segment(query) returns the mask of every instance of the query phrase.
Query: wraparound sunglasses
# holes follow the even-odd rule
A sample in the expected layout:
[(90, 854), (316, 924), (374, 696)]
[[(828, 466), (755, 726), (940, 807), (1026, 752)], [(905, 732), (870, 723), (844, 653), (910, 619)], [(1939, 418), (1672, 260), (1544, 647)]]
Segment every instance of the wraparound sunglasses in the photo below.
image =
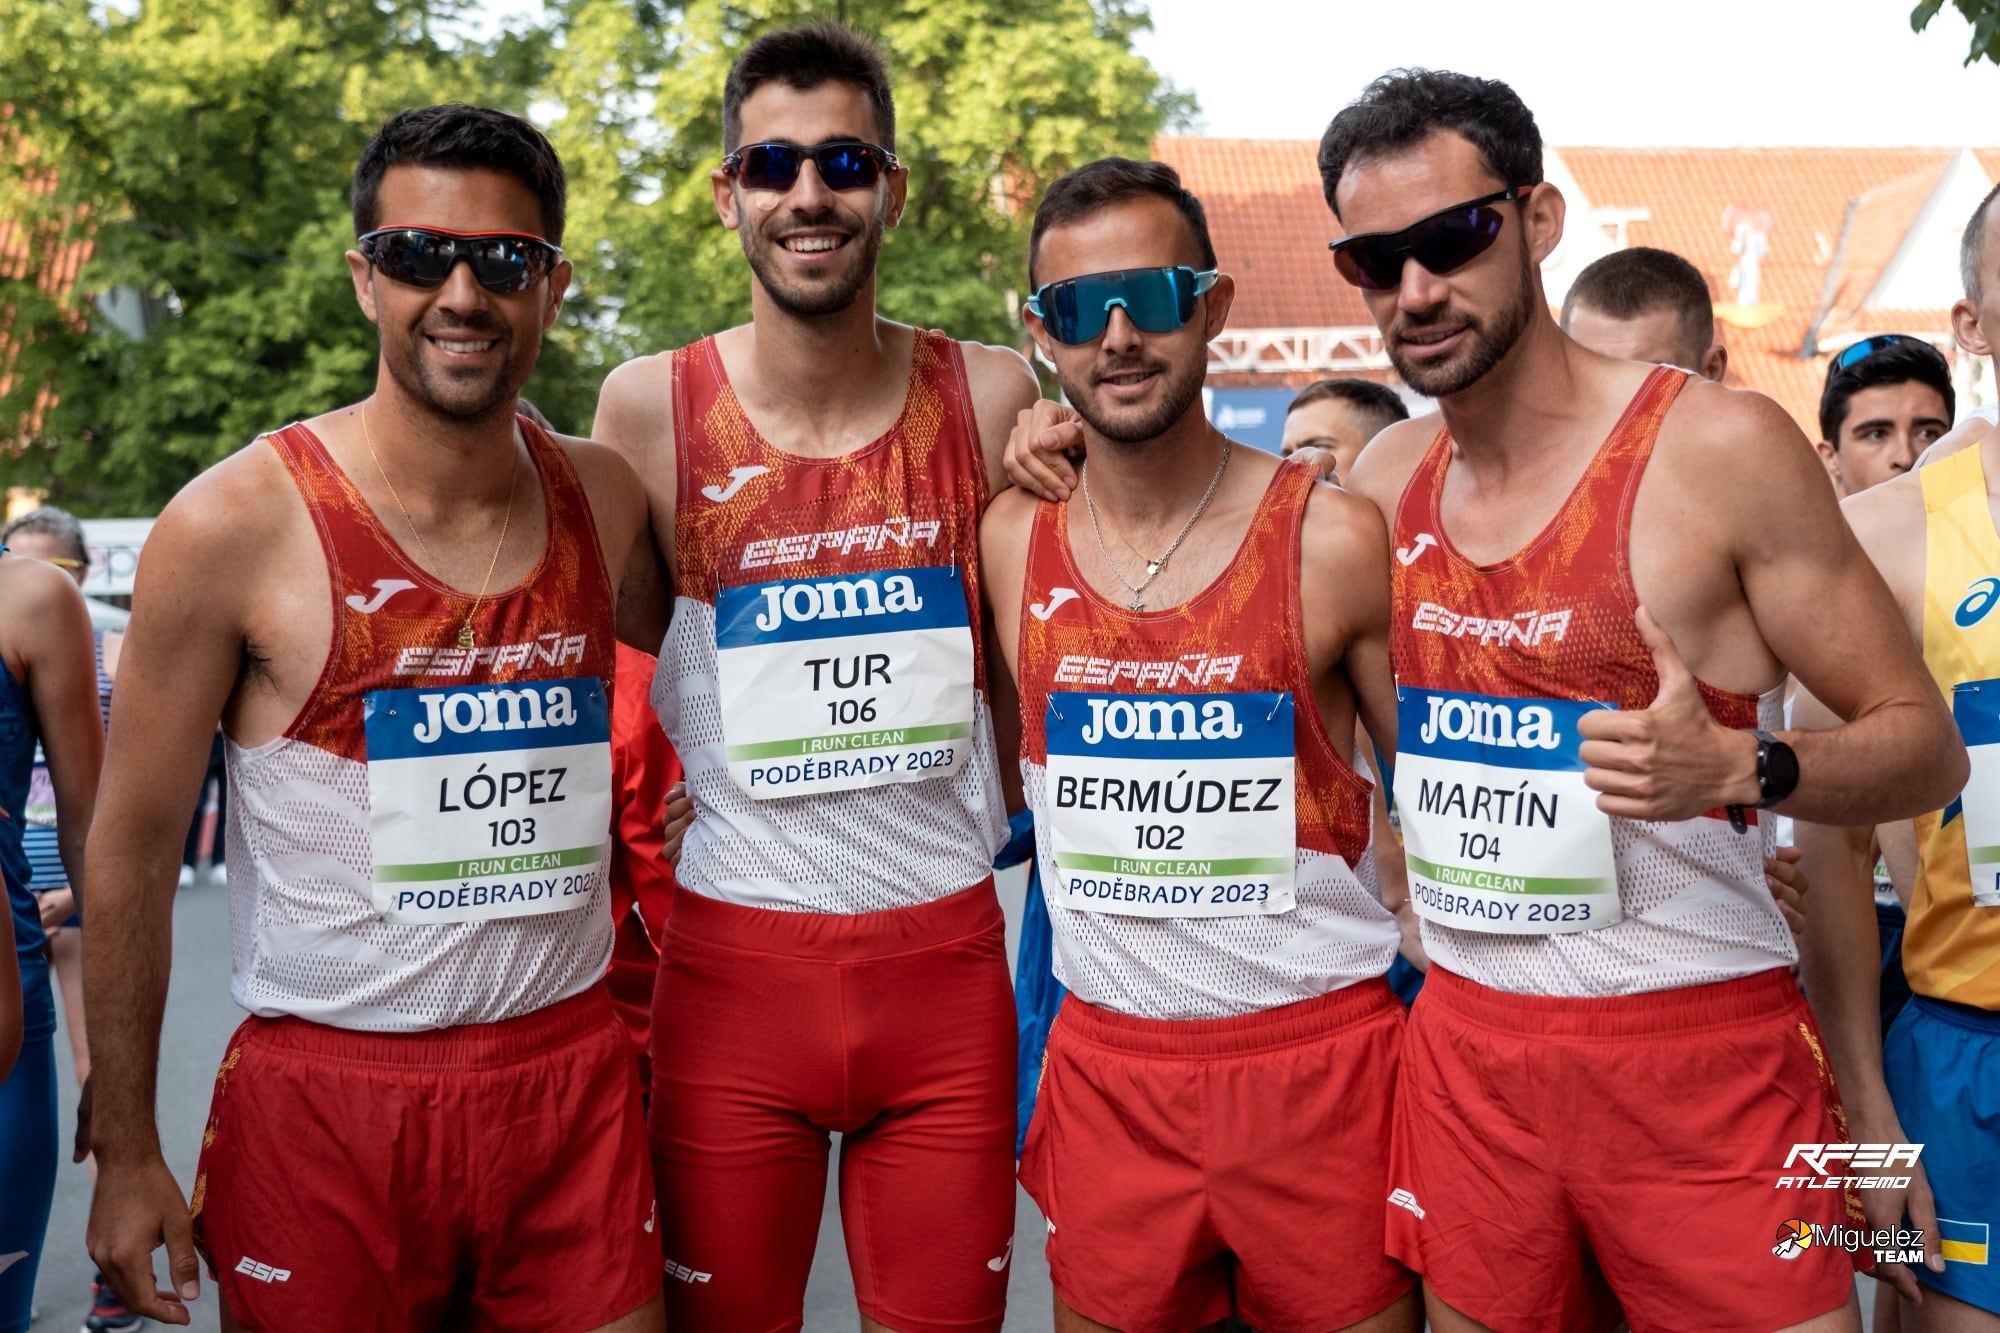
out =
[(1443, 275), (1463, 266), (1490, 248), (1503, 228), (1504, 216), (1495, 204), (1521, 201), (1535, 186), (1529, 185), (1510, 188), (1436, 212), (1399, 231), (1360, 234), (1329, 242), (1337, 270), (1352, 285), (1367, 290), (1386, 290), (1399, 285), (1406, 260), (1413, 259), (1432, 274)]

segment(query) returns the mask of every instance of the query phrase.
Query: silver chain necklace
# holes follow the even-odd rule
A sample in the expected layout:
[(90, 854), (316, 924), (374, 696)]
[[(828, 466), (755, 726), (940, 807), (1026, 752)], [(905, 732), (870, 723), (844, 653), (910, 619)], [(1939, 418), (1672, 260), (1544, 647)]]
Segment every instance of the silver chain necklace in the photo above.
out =
[(1233, 450), (1233, 442), (1226, 439), (1218, 465), (1202, 497), (1186, 522), (1161, 555), (1147, 563), (1145, 580), (1135, 585), (1123, 575), (1106, 547), (1088, 481), (1087, 460), (1080, 468), (1083, 492), (1095, 541), (1104, 562), (1130, 594), (1129, 608), (1136, 611), (1145, 609), (1144, 591), (1167, 567), (1169, 561), (1212, 501), (1225, 472)]

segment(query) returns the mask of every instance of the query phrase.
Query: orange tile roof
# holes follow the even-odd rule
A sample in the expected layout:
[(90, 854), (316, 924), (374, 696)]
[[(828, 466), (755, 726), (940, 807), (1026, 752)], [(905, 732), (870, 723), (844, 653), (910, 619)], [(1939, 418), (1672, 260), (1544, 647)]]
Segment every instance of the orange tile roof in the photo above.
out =
[[(90, 240), (63, 240), (64, 226), (51, 220), (24, 226), (18, 218), (0, 218), (0, 278), (22, 281), (32, 278), (38, 290), (73, 308), (74, 286), (93, 249)], [(46, 198), (56, 191), (56, 176), (51, 169), (35, 170), (32, 152), (18, 137), (0, 131), (0, 152), (12, 152), (29, 193)], [(0, 308), (0, 396), (11, 392), (19, 348), (10, 337), (16, 311), (11, 306)], [(39, 432), (44, 415), (57, 399), (46, 385), (37, 394), (33, 407), (23, 416), (18, 437), (11, 445), (16, 451), (31, 444)], [(0, 129), (13, 115), (12, 104), (0, 104)], [(69, 316), (80, 323), (83, 314), (72, 308)], [(0, 441), (0, 450), (9, 446)]]
[[(1933, 335), (1949, 330), (1947, 311), (1873, 311), (1859, 307), (1874, 289), (1956, 150), (1951, 148), (1584, 149), (1552, 148), (1593, 208), (1645, 208), (1651, 216), (1625, 224), (1627, 244), (1657, 246), (1684, 255), (1704, 273), (1722, 308), (1718, 332), (1732, 353), (1732, 381), (1772, 395), (1813, 435), (1826, 358), (1800, 359), (1799, 352), (1817, 319), (1822, 337), (1843, 343), (1860, 334), (1890, 330)], [(1366, 307), (1325, 261), (1325, 241), (1339, 232), (1320, 195), (1315, 142), (1162, 137), (1154, 156), (1175, 166), (1207, 207), (1220, 263), (1240, 282), (1232, 325), (1238, 328), (1340, 327), (1369, 323)], [(1769, 217), (1759, 296), (1760, 312), (1732, 312), (1732, 209)], [(2000, 179), (2000, 148), (1972, 150), (1990, 178)], [(1571, 228), (1591, 225), (1572, 203)]]

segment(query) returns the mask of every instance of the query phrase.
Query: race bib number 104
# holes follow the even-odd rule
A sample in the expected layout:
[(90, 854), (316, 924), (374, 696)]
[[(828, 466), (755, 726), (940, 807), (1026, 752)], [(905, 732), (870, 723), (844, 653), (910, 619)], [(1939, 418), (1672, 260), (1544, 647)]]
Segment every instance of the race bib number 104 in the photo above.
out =
[(509, 918), (575, 909), (591, 901), (603, 873), (612, 812), (608, 697), (598, 678), (437, 689), (372, 691), (365, 699), (374, 906), (382, 920), (403, 925)]
[(1402, 825), (1413, 907), (1426, 920), (1460, 929), (1509, 934), (1558, 934), (1602, 928), (1621, 919), (1609, 817), (1596, 808), (1595, 793), (1585, 784), (1576, 721), (1604, 705), (1574, 701), (1497, 697), (1405, 687), (1399, 690), (1398, 747), (1393, 788)]
[(954, 568), (926, 567), (725, 587), (716, 600), (717, 672), (726, 761), (732, 778), (750, 796), (763, 800), (954, 776), (969, 754), (975, 721), (975, 654), (964, 585)]

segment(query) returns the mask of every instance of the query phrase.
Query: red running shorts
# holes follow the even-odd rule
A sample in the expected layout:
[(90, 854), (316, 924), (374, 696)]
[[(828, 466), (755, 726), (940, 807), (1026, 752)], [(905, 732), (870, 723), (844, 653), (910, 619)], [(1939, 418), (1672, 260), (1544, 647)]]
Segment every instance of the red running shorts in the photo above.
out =
[(1860, 1224), (1859, 1200), (1850, 1192), (1778, 1188), (1793, 1144), (1846, 1141), (1845, 1123), (1814, 1020), (1784, 968), (1722, 983), (1600, 999), (1527, 996), (1486, 988), (1433, 965), (1411, 1015), (1390, 1166), (1389, 1252), (1419, 1272), (1434, 1296), (1499, 1333), (1569, 1333), (1617, 1326), (1620, 1306), (1633, 1332), (1768, 1333), (1841, 1308), (1866, 1260), (1823, 1245), (1777, 1255), (1778, 1230), (1787, 1223)]
[(639, 1100), (628, 1038), (602, 985), (514, 1020), (410, 1034), (375, 1034), (336, 1029), (295, 1018), (247, 1019), (232, 1038), (219, 1071), (193, 1196), (197, 1244), (234, 1317), (252, 1329), (587, 1331), (601, 1327), (645, 1305), (660, 1290), (660, 1262)]
[(846, 916), (747, 908), (680, 891), (668, 917), (655, 996), (651, 1132), (665, 1251), (669, 1327), (679, 1330), (756, 1333), (798, 1329), (822, 1211), (830, 1132), (843, 1134), (838, 1194), (860, 1312), (902, 1333), (976, 1333), (1001, 1326), (1014, 1225), (1015, 1027), (1001, 913), (991, 881), (918, 907)]
[(1129, 1330), (1193, 1330), (1219, 1322), (1235, 1310), (1261, 1333), (1328, 1333), (1386, 1309), (1414, 1286), (1411, 1274), (1384, 1255), (1381, 1202), (1404, 1022), (1402, 1006), (1379, 979), (1271, 1010), (1221, 1020), (1165, 1021), (1123, 1015), (1067, 997), (1053, 1026), (1020, 1178), (1050, 1223), (1047, 1250), (1054, 1286), (1068, 1307), (1102, 1324)]

